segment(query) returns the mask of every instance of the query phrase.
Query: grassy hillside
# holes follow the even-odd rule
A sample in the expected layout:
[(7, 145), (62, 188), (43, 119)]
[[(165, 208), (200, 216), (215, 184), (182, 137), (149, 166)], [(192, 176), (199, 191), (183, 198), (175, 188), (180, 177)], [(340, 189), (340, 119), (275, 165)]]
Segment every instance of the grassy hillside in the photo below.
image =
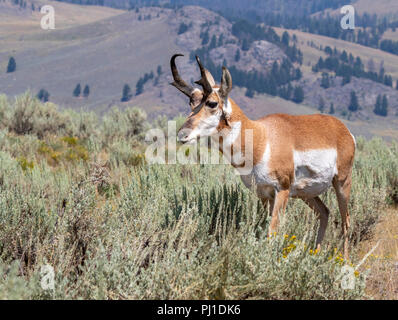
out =
[[(386, 17), (394, 21), (398, 19), (398, 2), (394, 0), (379, 0), (375, 1), (371, 0), (353, 0), (351, 1), (347, 1), (343, 4), (350, 4), (354, 7), (357, 14), (362, 15), (365, 13), (371, 14), (376, 14), (380, 17)], [(317, 16), (322, 13), (324, 14), (328, 14), (336, 16), (342, 16), (340, 12), (342, 5), (339, 8), (331, 10), (332, 9), (327, 9), (321, 12), (315, 14), (313, 15)]]
[[(304, 87), (305, 93), (305, 103), (311, 107), (318, 108), (320, 97), (324, 98), (326, 111), (327, 113), (332, 102), (337, 111), (336, 115), (345, 119), (348, 126), (355, 134), (369, 137), (373, 135), (379, 135), (389, 139), (396, 139), (398, 132), (398, 91), (394, 89), (365, 79), (354, 79), (348, 84), (343, 87), (339, 85), (341, 78), (334, 79), (335, 84), (326, 90), (320, 87), (320, 83), (321, 73), (315, 73), (311, 70), (313, 65), (317, 63), (319, 57), (327, 58), (323, 49), (327, 46), (332, 48), (336, 47), (340, 51), (345, 50), (349, 53), (360, 57), (366, 68), (371, 58), (377, 70), (382, 62), (387, 73), (392, 75), (394, 82), (398, 79), (398, 56), (383, 51), (336, 39), (307, 33), (294, 30), (289, 30), (281, 28), (274, 28), (279, 35), (286, 31), (291, 35), (295, 34), (298, 40), (297, 45), (303, 53), (303, 80), (299, 82)], [(378, 94), (387, 94), (389, 101), (389, 117), (385, 119), (382, 117), (376, 116), (373, 112), (375, 102)], [(351, 91), (355, 91), (357, 95), (362, 109), (355, 115), (348, 117), (347, 108)]]
[[(10, 4), (9, 2), (4, 2), (0, 3), (0, 36), (10, 40), (14, 37), (24, 34), (36, 33), (41, 32), (40, 27), (40, 21), (43, 16), (38, 10), (40, 6), (47, 5), (53, 6), (55, 11), (55, 19), (56, 29), (63, 29), (74, 26), (82, 25), (105, 19), (122, 13), (123, 11), (106, 7), (92, 6), (76, 6), (56, 1), (28, 0), (27, 3), (27, 8), (23, 9)], [(31, 6), (32, 2), (35, 6), (35, 11), (31, 11)], [(4, 44), (1, 49), (8, 49), (7, 44)]]
[(398, 5), (397, 1), (393, 0), (380, 0), (376, 1), (368, 0), (357, 0), (353, 2), (353, 5), (356, 10), (359, 14), (362, 14), (366, 12), (379, 15), (386, 15), (391, 17), (392, 18), (397, 18), (398, 6)]
[(398, 32), (397, 30), (393, 31), (392, 29), (388, 29), (383, 35), (383, 38), (381, 39), (388, 39), (396, 41), (398, 41)]
[[(17, 62), (17, 71), (11, 74), (0, 73), (0, 88), (9, 95), (24, 93), (29, 88), (35, 93), (42, 87), (50, 92), (50, 100), (63, 106), (74, 107), (85, 106), (102, 110), (120, 101), (123, 85), (127, 82), (135, 93), (135, 84), (145, 73), (156, 72), (158, 66), (162, 66), (163, 74), (150, 94), (153, 102), (157, 103), (155, 91), (164, 90), (163, 95), (170, 97), (171, 88), (167, 85), (170, 81), (169, 66), (170, 56), (176, 52), (187, 53), (187, 58), (178, 62), (182, 72), (189, 80), (198, 77), (196, 64), (188, 63), (189, 52), (202, 46), (200, 36), (202, 24), (209, 24), (209, 32), (218, 36), (223, 35), (224, 39), (235, 52), (237, 39), (231, 35), (231, 24), (216, 14), (200, 7), (189, 7), (176, 11), (157, 8), (144, 8), (123, 13), (110, 9), (109, 18), (102, 19), (102, 11), (108, 8), (96, 8), (101, 14), (97, 15), (97, 10), (87, 11), (87, 15), (91, 15), (94, 22), (82, 21), (75, 25), (48, 31), (38, 29), (26, 34), (22, 28), (16, 33), (5, 34), (4, 43), (0, 51), (1, 66), (4, 71), (10, 55), (14, 56)], [(243, 63), (240, 68), (263, 67), (264, 63), (255, 60), (256, 52), (249, 51), (241, 54)], [(72, 91), (78, 83), (90, 85), (91, 93), (88, 99), (79, 99), (72, 97)], [(66, 8), (71, 10), (67, 13), (59, 8), (67, 16), (72, 16), (79, 6), (61, 3)], [(184, 34), (178, 34), (179, 27), (183, 22), (190, 26)], [(220, 24), (213, 24), (217, 19), (222, 19)], [(23, 25), (23, 17), (18, 21)], [(272, 64), (274, 57), (267, 64)], [(145, 99), (140, 97), (138, 101)], [(270, 44), (271, 48), (276, 46)]]
[[(373, 59), (377, 68), (383, 60), (386, 72), (392, 75), (394, 79), (398, 79), (398, 56), (381, 50), (363, 46), (358, 44), (328, 37), (308, 33), (295, 30), (289, 30), (281, 28), (275, 28), (278, 34), (282, 34), (284, 31), (288, 31), (291, 35), (295, 34), (299, 40), (298, 45), (303, 52), (304, 56), (304, 65), (308, 65), (309, 63), (312, 65), (316, 63), (320, 56), (326, 57), (325, 56), (324, 52), (318, 49), (320, 45), (324, 48), (326, 46), (335, 47), (339, 50), (345, 50), (355, 56), (360, 56), (365, 66), (369, 60)], [(318, 48), (310, 47), (311, 40)]]
[[(6, 37), (0, 53), (0, 59), (3, 71), (11, 51), (17, 62), (17, 71), (11, 74), (0, 74), (0, 86), (4, 92), (13, 95), (23, 92), (29, 87), (35, 93), (41, 88), (47, 89), (53, 97), (51, 100), (65, 106), (97, 106), (103, 104), (107, 106), (114, 100), (119, 102), (124, 83), (128, 82), (133, 86), (143, 74), (152, 70), (159, 65), (166, 66), (170, 56), (176, 49), (174, 42), (175, 38), (172, 34), (167, 24), (165, 15), (155, 16), (149, 21), (138, 21), (138, 14), (132, 12), (115, 15), (110, 18), (78, 26), (61, 29), (46, 31), (40, 29), (36, 32), (21, 35), (17, 37), (13, 36)], [(88, 99), (83, 100), (72, 97), (72, 91), (78, 82), (90, 85), (91, 94)], [(82, 10), (77, 6), (59, 3), (63, 6)], [(109, 10), (114, 13), (114, 9), (100, 8), (102, 10)]]
[[(4, 71), (11, 52), (17, 62), (17, 71), (11, 74), (0, 73), (0, 89), (11, 96), (25, 92), (29, 87), (34, 94), (42, 87), (50, 92), (50, 100), (64, 107), (95, 109), (100, 114), (115, 104), (123, 106), (135, 105), (144, 107), (152, 119), (160, 114), (171, 116), (187, 112), (187, 101), (174, 88), (170, 87), (169, 58), (175, 52), (185, 53), (186, 57), (178, 62), (180, 71), (187, 80), (199, 78), (196, 64), (189, 63), (188, 55), (191, 50), (201, 47), (200, 33), (202, 24), (215, 21), (221, 17), (205, 9), (196, 7), (180, 10), (176, 14), (171, 10), (156, 8), (143, 8), (138, 11), (123, 12), (111, 9), (107, 14), (111, 17), (103, 19), (104, 14), (109, 8), (89, 7), (85, 13), (87, 17), (81, 21), (77, 15), (78, 24), (64, 25), (59, 28), (56, 21), (56, 30), (46, 31), (38, 29), (25, 34), (25, 29), (16, 30), (17, 33), (4, 33), (4, 45), (0, 50), (0, 59)], [(275, 105), (274, 98), (264, 96), (251, 100), (244, 97), (245, 90), (236, 89), (233, 97), (244, 102), (242, 106), (253, 118), (274, 111), (295, 113), (306, 108), (278, 99), (280, 106)], [(134, 95), (136, 82), (146, 73), (155, 72), (159, 64), (164, 72), (155, 86), (152, 81), (146, 85), (144, 94), (133, 98), (129, 103), (120, 103), (123, 85), (129, 83)], [(218, 36), (222, 33), (225, 41), (229, 41), (235, 54), (237, 46), (232, 43), (237, 40), (231, 34), (231, 23), (221, 19), (222, 23), (210, 26), (210, 33)], [(61, 21), (86, 9), (79, 6), (55, 2), (55, 10), (62, 12)], [(86, 99), (72, 97), (72, 91), (78, 83), (90, 85), (90, 96)], [(258, 53), (249, 51), (242, 54), (241, 68), (263, 65), (262, 61), (254, 61), (253, 56)], [(183, 34), (176, 34), (181, 23), (190, 24), (190, 20), (196, 22)], [(23, 17), (15, 21), (22, 26), (26, 23), (31, 28), (37, 14), (27, 20)], [(151, 14), (151, 19), (144, 18)], [(267, 62), (272, 65), (272, 58)]]

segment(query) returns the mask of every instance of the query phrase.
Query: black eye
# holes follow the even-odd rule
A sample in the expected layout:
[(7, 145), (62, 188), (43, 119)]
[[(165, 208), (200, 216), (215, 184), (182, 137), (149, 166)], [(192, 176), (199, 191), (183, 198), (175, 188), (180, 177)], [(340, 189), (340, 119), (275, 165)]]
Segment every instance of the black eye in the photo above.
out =
[(218, 103), (219, 102), (212, 102), (210, 101), (205, 104), (210, 108), (214, 108), (217, 107)]

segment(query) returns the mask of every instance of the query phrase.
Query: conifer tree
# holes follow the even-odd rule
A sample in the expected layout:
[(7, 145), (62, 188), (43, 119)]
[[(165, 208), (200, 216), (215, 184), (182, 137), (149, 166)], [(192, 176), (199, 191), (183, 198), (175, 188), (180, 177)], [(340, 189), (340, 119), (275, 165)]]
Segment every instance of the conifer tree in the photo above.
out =
[(87, 84), (84, 88), (83, 92), (83, 96), (86, 98), (88, 97), (90, 93), (90, 89), (88, 85)]
[(75, 88), (73, 92), (73, 96), (78, 97), (80, 96), (81, 92), (81, 87), (80, 83), (78, 83)]
[(388, 112), (388, 100), (386, 95), (384, 95), (382, 100), (381, 115), (382, 116), (387, 116)]
[(334, 114), (335, 112), (334, 105), (332, 102), (330, 105), (329, 114)]
[(47, 102), (49, 99), (50, 94), (49, 93), (48, 91), (44, 89), (40, 89), (40, 90), (37, 95), (37, 98), (43, 102)]
[(329, 74), (325, 72), (323, 74), (322, 72), (321, 87), (325, 89), (326, 89), (330, 87)]
[(348, 108), (350, 111), (355, 112), (359, 109), (359, 106), (357, 97), (355, 91), (351, 91), (350, 98), (350, 102)]
[[(235, 62), (238, 62), (239, 61), (241, 56), (240, 54), (240, 50), (239, 47), (236, 51), (235, 56)], [(397, 82), (397, 90), (398, 88), (398, 80)]]
[(9, 60), (7, 68), (7, 73), (11, 73), (15, 71), (16, 69), (16, 62), (14, 58), (15, 57), (10, 57)]
[(123, 88), (122, 96), (121, 100), (122, 102), (126, 102), (128, 101), (132, 98), (132, 94), (130, 86), (127, 84), (125, 84)]
[(319, 113), (324, 113), (325, 107), (325, 102), (322, 96), (319, 101), (318, 110), (321, 112)]
[(293, 100), (295, 103), (299, 103), (303, 102), (304, 98), (304, 92), (302, 87), (300, 86), (296, 86), (294, 90), (293, 96)]

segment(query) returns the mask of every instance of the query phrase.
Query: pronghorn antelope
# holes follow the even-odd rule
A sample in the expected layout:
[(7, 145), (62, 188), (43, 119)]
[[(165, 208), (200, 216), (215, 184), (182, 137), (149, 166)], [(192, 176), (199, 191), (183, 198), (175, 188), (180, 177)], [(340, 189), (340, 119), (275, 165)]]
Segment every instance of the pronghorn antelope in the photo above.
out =
[[(207, 136), (216, 137), (222, 131), (223, 146), (220, 151), (225, 152), (225, 148), (233, 148), (235, 144), (240, 144), (243, 150), (245, 130), (252, 130), (253, 139), (252, 158), (253, 164), (251, 172), (240, 177), (248, 188), (254, 187), (264, 206), (270, 205), (271, 219), (268, 233), (276, 232), (279, 219), (278, 214), (284, 212), (289, 197), (299, 197), (319, 215), (320, 223), (316, 243), (319, 250), (328, 222), (329, 210), (318, 196), (332, 185), (335, 189), (342, 221), (342, 231), (344, 238), (344, 255), (348, 260), (348, 231), (350, 224), (348, 205), (350, 194), (352, 170), (356, 143), (355, 139), (343, 123), (334, 117), (326, 115), (304, 115), (272, 114), (257, 120), (250, 120), (233, 100), (228, 97), (232, 87), (232, 79), (228, 69), (223, 66), (221, 84), (217, 86), (209, 71), (203, 67), (198, 57), (196, 57), (202, 77), (197, 83), (202, 89), (194, 88), (183, 81), (178, 72), (175, 59), (182, 54), (175, 54), (171, 59), (170, 64), (174, 80), (171, 84), (187, 96), (192, 111), (178, 133), (178, 140), (183, 143), (195, 142), (197, 138)], [(239, 165), (232, 160), (231, 165), (238, 169)]]

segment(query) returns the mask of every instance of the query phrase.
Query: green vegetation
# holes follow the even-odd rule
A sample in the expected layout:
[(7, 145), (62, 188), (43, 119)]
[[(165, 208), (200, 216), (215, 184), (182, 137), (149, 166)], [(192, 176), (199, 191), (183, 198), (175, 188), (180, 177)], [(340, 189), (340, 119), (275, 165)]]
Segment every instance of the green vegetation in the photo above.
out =
[(304, 92), (302, 87), (300, 86), (295, 86), (294, 91), (294, 93), (292, 101), (296, 103), (300, 103), (303, 102), (304, 98)]
[(89, 85), (85, 85), (83, 92), (83, 96), (86, 98), (88, 97), (90, 93), (90, 89)]
[(37, 95), (37, 98), (43, 102), (45, 102), (49, 101), (49, 97), (50, 95), (48, 91), (46, 89), (42, 88), (43, 89), (40, 89)]
[[(248, 51), (254, 41), (261, 40), (266, 40), (278, 46), (283, 50), (287, 57), (283, 58), (280, 62), (274, 61), (270, 72), (259, 72), (255, 70), (245, 71), (233, 65), (228, 66), (229, 70), (236, 85), (247, 89), (246, 96), (253, 97), (255, 93), (266, 93), (274, 96), (278, 95), (284, 99), (294, 101), (292, 96), (293, 90), (289, 89), (292, 81), (301, 79), (302, 73), (299, 66), (302, 62), (303, 57), (301, 52), (296, 46), (295, 41), (291, 41), (289, 34), (286, 31), (280, 38), (276, 33), (274, 29), (253, 24), (245, 20), (238, 20), (232, 26), (232, 34), (236, 36), (241, 47), (236, 50), (234, 57), (235, 62), (239, 62), (241, 55), (241, 51)], [(216, 35), (212, 35), (210, 43), (209, 42), (210, 35), (207, 27), (200, 35), (202, 42), (202, 47), (192, 51), (190, 54), (190, 60), (194, 63), (196, 55), (200, 57), (203, 63), (215, 78), (220, 78), (221, 74), (222, 66), (215, 63), (210, 57), (209, 51), (217, 47), (222, 46), (223, 41), (223, 34), (219, 35), (218, 41)], [(207, 23), (203, 28), (210, 26)], [(225, 58), (223, 65), (226, 65)]]
[(81, 92), (81, 87), (80, 83), (78, 83), (75, 88), (73, 92), (73, 96), (78, 97), (80, 96)]
[(329, 114), (333, 115), (335, 112), (334, 105), (332, 102), (330, 105)]
[[(385, 73), (384, 66), (380, 67), (379, 73), (374, 71), (374, 62), (370, 63), (368, 72), (365, 69), (361, 59), (359, 56), (355, 58), (350, 52), (349, 56), (346, 51), (339, 52), (335, 47), (333, 51), (330, 47), (326, 46), (324, 50), (329, 56), (324, 60), (321, 56), (317, 63), (312, 68), (313, 73), (323, 70), (329, 70), (335, 72), (337, 76), (343, 76), (343, 81), (342, 85), (349, 83), (352, 76), (359, 78), (365, 78), (392, 87), (393, 83), (392, 76)], [(328, 79), (324, 78), (329, 75), (326, 73), (322, 73), (322, 81), (321, 86), (325, 88), (328, 83)]]
[[(144, 91), (144, 85), (149, 81), (153, 79), (154, 79), (154, 72), (152, 71), (148, 73), (147, 73), (137, 81), (136, 86), (136, 91), (135, 95), (137, 96), (143, 93)], [(155, 80), (159, 78), (159, 72), (158, 75), (156, 79)]]
[(132, 94), (130, 86), (127, 84), (125, 84), (123, 88), (122, 96), (121, 100), (122, 102), (126, 102), (130, 100), (131, 100), (132, 96)]
[(348, 106), (349, 111), (354, 112), (358, 111), (359, 107), (358, 99), (356, 95), (355, 91), (351, 91), (350, 98), (350, 102)]
[(10, 57), (9, 60), (7, 67), (7, 73), (11, 73), (15, 71), (16, 69), (16, 62), (14, 58), (15, 57)]
[(318, 106), (318, 110), (321, 112), (319, 113), (324, 113), (325, 109), (325, 102), (323, 98), (324, 97), (320, 97), (319, 103)]
[(388, 115), (388, 100), (386, 95), (378, 95), (375, 106), (374, 111), (375, 114), (380, 116), (384, 116), (384, 117)]
[[(342, 268), (346, 263), (356, 265), (359, 261), (357, 245), (370, 236), (379, 216), (391, 201), (398, 170), (398, 144), (388, 144), (379, 139), (368, 141), (358, 138), (350, 207), (352, 216), (350, 233), (351, 261), (344, 261), (341, 256), (340, 228), (333, 225), (340, 220), (334, 193), (330, 191), (321, 197), (331, 209), (331, 217), (323, 248), (320, 252), (313, 250), (318, 222), (313, 212), (300, 201), (290, 201), (279, 232), (268, 239), (262, 226), (267, 227), (269, 219), (258, 198), (243, 185), (229, 165), (147, 165), (143, 154), (145, 147), (143, 136), (148, 126), (143, 111), (134, 108), (123, 111), (114, 108), (101, 119), (88, 112), (58, 111), (52, 103), (42, 104), (28, 93), (12, 102), (0, 95), (0, 298), (5, 299), (198, 299), (202, 298), (217, 299), (353, 299), (365, 297), (365, 277), (369, 271), (359, 269), (355, 274), (355, 289), (343, 291), (340, 285)], [(48, 263), (55, 271), (55, 290), (43, 290), (40, 285), (40, 268)]]
[(330, 87), (330, 83), (329, 74), (324, 72), (322, 74), (321, 84), (320, 86), (325, 89), (329, 88)]
[(181, 23), (178, 30), (177, 34), (180, 35), (188, 31), (188, 30), (192, 25), (191, 26), (184, 23)]

